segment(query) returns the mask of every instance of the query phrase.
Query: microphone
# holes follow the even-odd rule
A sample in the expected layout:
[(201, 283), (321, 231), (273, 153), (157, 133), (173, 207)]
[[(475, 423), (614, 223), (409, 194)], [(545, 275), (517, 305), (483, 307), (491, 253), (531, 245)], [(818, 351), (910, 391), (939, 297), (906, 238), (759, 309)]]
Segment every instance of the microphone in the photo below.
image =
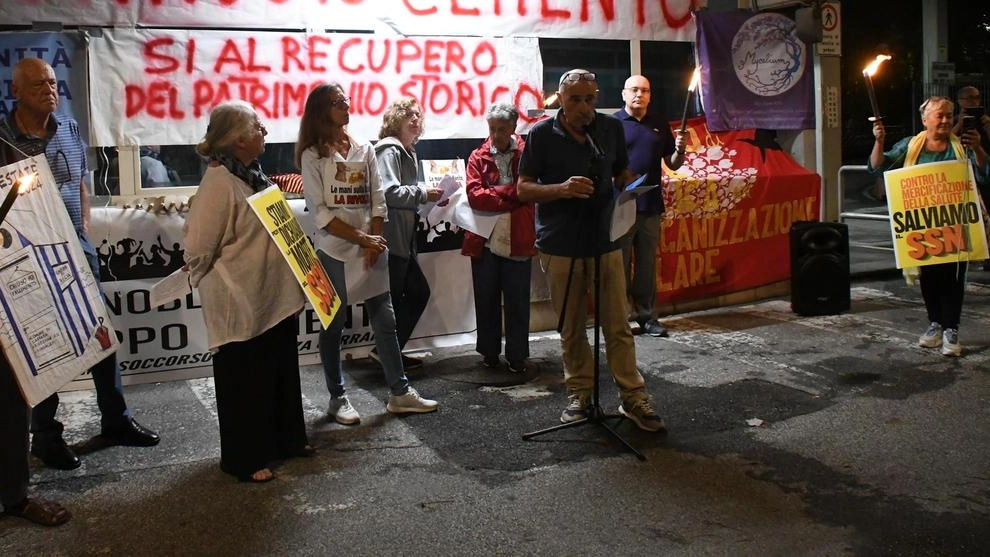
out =
[(602, 193), (599, 185), (600, 177), (600, 163), (606, 158), (603, 152), (595, 141), (592, 132), (592, 125), (590, 124), (583, 127), (587, 143), (591, 150), (592, 157), (589, 161), (589, 165), (588, 178), (593, 182), (595, 189), (594, 197)]

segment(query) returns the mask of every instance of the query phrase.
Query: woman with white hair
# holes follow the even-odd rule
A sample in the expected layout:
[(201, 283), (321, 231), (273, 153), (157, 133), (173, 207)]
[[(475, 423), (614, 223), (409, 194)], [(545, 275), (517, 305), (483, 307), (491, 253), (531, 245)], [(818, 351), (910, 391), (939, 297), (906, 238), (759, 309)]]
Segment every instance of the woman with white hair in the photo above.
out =
[(304, 296), (288, 265), (247, 201), (247, 197), (272, 185), (256, 160), (264, 152), (266, 130), (251, 105), (242, 101), (228, 101), (213, 108), (205, 137), (195, 150), (209, 162), (185, 223), (185, 258), (193, 287), (198, 286), (213, 364), (221, 443), (221, 469), (242, 481), (265, 482), (274, 479), (270, 462), (282, 458), (312, 455), (314, 451), (307, 441), (302, 405), (296, 342), (297, 315), (303, 308)]
[[(976, 182), (982, 184), (987, 181), (990, 170), (988, 155), (981, 146), (979, 133), (974, 129), (965, 130), (960, 137), (952, 133), (954, 105), (950, 99), (940, 96), (931, 96), (919, 108), (924, 130), (915, 136), (906, 137), (895, 143), (889, 151), (884, 151), (885, 131), (882, 121), (878, 120), (873, 125), (875, 144), (869, 159), (868, 169), (877, 176), (891, 169), (936, 162), (968, 159), (975, 167)], [(928, 348), (941, 348), (942, 355), (956, 357), (962, 356), (962, 347), (958, 338), (968, 264), (964, 261), (927, 265), (919, 268), (921, 291), (930, 325), (919, 338), (918, 345)]]
[(509, 372), (524, 373), (529, 355), (530, 281), (532, 256), (536, 255), (535, 240), (535, 214), (533, 204), (519, 201), (516, 190), (518, 168), (524, 145), (523, 139), (515, 134), (518, 112), (512, 104), (496, 103), (489, 107), (485, 114), (490, 136), (470, 155), (466, 170), (466, 192), (470, 206), (475, 210), (501, 213), (489, 239), (466, 230), (461, 253), (471, 257), (477, 325), (476, 349), (483, 357), (482, 364), (487, 368), (499, 367), (502, 342), (503, 305), (505, 329), (505, 352)]

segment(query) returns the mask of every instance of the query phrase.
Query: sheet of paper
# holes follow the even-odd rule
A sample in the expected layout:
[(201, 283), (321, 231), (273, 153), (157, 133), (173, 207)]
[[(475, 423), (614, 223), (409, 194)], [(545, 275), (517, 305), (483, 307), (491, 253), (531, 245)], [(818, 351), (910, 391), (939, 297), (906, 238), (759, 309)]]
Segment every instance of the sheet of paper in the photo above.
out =
[(625, 187), (615, 201), (615, 206), (613, 212), (610, 233), (610, 241), (616, 241), (628, 232), (635, 223), (637, 208), (636, 200), (638, 196), (654, 188), (658, 187), (658, 185), (643, 185), (645, 178), (644, 174)]
[(372, 298), (389, 290), (388, 264), (387, 263), (388, 255), (387, 251), (379, 255), (373, 267), (366, 269), (363, 258), (352, 259), (345, 262), (346, 287), (348, 303), (353, 304)]
[(454, 224), (459, 227), (470, 231), (486, 238), (490, 237), (497, 221), (502, 213), (498, 212), (477, 211), (471, 208), (464, 187), (454, 191), (448, 199), (448, 203), (443, 207), (437, 206), (430, 215), (430, 222), (438, 222), (445, 220)]
[(192, 291), (189, 278), (189, 272), (180, 268), (153, 285), (150, 290), (150, 304), (154, 307), (166, 304), (176, 299), (183, 298)]
[(439, 222), (434, 218), (442, 218), (432, 216), (437, 213), (437, 209), (441, 210), (448, 205), (450, 197), (463, 188), (460, 182), (453, 176), (446, 175), (435, 185), (443, 190), (441, 196), (436, 202), (429, 201), (419, 206), (419, 214), (433, 222)]

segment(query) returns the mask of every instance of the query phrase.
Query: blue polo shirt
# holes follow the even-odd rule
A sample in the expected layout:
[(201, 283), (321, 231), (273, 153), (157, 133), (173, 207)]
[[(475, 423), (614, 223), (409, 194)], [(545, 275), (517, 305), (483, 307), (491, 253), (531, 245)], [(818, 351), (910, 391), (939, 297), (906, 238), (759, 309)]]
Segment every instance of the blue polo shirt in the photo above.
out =
[[(571, 257), (590, 257), (619, 249), (619, 243), (609, 241), (609, 230), (616, 192), (612, 178), (627, 168), (628, 162), (622, 126), (615, 118), (598, 115), (587, 130), (592, 140), (582, 144), (571, 136), (561, 125), (558, 115), (537, 123), (530, 132), (519, 164), (519, 175), (533, 178), (540, 184), (553, 184), (562, 183), (572, 176), (586, 176), (596, 181), (596, 193), (587, 199), (561, 199), (536, 204), (536, 245), (541, 252), (551, 255)], [(598, 147), (597, 153), (591, 143)]]
[[(612, 116), (622, 122), (628, 154), (630, 170), (635, 174), (646, 175), (645, 185), (661, 184), (662, 170), (661, 158), (672, 155), (675, 150), (675, 140), (667, 121), (655, 114), (648, 111), (642, 120), (638, 120), (622, 108)], [(660, 214), (664, 211), (662, 188), (656, 188), (637, 198), (637, 209), (639, 213)]]
[[(77, 122), (70, 117), (51, 114), (48, 120), (48, 140), (28, 135), (19, 129), (15, 119), (16, 107), (8, 116), (0, 121), (0, 134), (28, 156), (33, 156), (44, 153), (68, 213), (77, 233), (82, 234), (82, 213), (80, 193), (80, 181), (87, 172), (86, 146), (82, 138)], [(25, 158), (22, 154), (7, 147), (3, 151), (10, 160), (0, 161), (4, 164), (9, 164)]]

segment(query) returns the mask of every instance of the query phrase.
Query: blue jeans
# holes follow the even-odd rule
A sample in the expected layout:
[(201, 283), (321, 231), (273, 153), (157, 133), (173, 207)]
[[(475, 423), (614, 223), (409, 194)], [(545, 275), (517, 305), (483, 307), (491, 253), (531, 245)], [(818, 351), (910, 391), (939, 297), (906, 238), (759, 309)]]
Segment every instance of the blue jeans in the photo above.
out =
[[(121, 377), (116, 354), (112, 354), (95, 365), (89, 370), (94, 382), (98, 407), (101, 412), (101, 424), (104, 429), (120, 426), (131, 414), (123, 397)], [(55, 417), (59, 402), (59, 394), (55, 393), (32, 408), (31, 429), (36, 441), (40, 443), (50, 442), (62, 436), (63, 426)], [(98, 254), (83, 234), (79, 234), (79, 240), (91, 269), (98, 282), (100, 277)], [(101, 295), (103, 291), (97, 282)]]
[[(371, 327), (374, 334), (376, 349), (382, 365), (386, 382), (392, 394), (398, 396), (408, 393), (409, 384), (403, 368), (396, 332), (396, 320), (389, 291), (364, 301), (365, 310), (368, 314)], [(332, 397), (340, 397), (345, 393), (340, 354), (340, 344), (346, 320), (346, 309), (349, 303), (347, 297), (344, 263), (331, 257), (323, 251), (317, 250), (317, 254), (341, 300), (341, 307), (328, 328), (321, 331), (319, 335), (319, 347), (328, 389)]]

